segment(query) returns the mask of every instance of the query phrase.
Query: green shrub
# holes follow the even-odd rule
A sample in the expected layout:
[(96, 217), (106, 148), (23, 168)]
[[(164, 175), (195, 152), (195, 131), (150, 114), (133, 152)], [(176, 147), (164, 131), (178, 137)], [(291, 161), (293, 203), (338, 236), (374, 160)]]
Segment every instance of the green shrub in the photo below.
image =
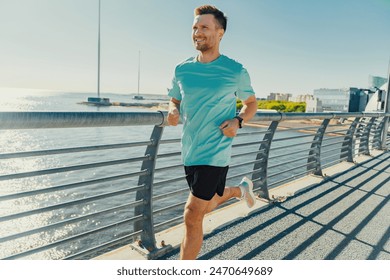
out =
[[(271, 100), (260, 100), (256, 102), (258, 103), (258, 109), (271, 109), (276, 110), (279, 112), (305, 112), (306, 107), (306, 103), (304, 102), (281, 101)], [(241, 101), (242, 100), (237, 100), (236, 106), (237, 110), (241, 109), (243, 105)]]

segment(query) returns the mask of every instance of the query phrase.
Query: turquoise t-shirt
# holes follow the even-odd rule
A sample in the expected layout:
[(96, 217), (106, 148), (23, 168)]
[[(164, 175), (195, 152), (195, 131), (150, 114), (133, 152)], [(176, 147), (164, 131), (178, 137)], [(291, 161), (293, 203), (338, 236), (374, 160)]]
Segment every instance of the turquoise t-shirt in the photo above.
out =
[(236, 98), (245, 100), (254, 94), (251, 84), (249, 75), (244, 67), (239, 63), (221, 54), (220, 57), (209, 63), (199, 63), (195, 57), (188, 59), (176, 66), (172, 83), (172, 87), (169, 91), (169, 96), (181, 101), (180, 108), (180, 113), (183, 121), (182, 144), (182, 158), (184, 165), (188, 166), (199, 165), (208, 165), (222, 167), (229, 165), (231, 153), (232, 138), (224, 136), (219, 127), (224, 121), (232, 119), (235, 115), (236, 111)]

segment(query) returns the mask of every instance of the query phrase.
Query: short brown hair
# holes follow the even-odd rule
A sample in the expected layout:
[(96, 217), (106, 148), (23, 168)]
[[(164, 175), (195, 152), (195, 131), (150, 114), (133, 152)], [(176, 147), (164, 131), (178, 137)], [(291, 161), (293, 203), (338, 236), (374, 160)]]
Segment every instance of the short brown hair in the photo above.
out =
[(227, 23), (227, 18), (223, 12), (218, 9), (214, 6), (210, 5), (205, 5), (198, 7), (194, 10), (194, 14), (195, 16), (207, 14), (213, 14), (220, 28), (223, 28), (225, 32), (226, 31)]

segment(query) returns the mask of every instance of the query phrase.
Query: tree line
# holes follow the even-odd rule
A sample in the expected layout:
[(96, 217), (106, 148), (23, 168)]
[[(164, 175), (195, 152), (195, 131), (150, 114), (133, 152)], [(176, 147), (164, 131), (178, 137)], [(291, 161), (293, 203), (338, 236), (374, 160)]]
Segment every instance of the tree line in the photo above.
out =
[[(275, 110), (279, 112), (305, 112), (306, 107), (306, 103), (304, 102), (281, 101), (272, 100), (259, 100), (257, 101), (258, 105), (258, 109), (271, 109)], [(237, 105), (236, 103), (237, 111), (241, 109), (243, 105), (241, 101), (242, 100), (237, 100)]]

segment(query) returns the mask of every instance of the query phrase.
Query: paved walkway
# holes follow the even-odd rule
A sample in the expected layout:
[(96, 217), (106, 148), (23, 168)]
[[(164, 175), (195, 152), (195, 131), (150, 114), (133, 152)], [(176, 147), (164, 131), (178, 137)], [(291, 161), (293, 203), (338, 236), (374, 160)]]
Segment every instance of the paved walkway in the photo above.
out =
[[(309, 187), (299, 192), (282, 203), (276, 203), (262, 208), (248, 216), (225, 226), (205, 236), (204, 243), (199, 258), (204, 259), (232, 260), (239, 259), (245, 260), (254, 259), (281, 260), (301, 259), (306, 260), (326, 260), (330, 259), (355, 260), (377, 259), (390, 260), (390, 153), (388, 152), (369, 160), (318, 184)], [(177, 249), (160, 259), (178, 259), (178, 249)]]

